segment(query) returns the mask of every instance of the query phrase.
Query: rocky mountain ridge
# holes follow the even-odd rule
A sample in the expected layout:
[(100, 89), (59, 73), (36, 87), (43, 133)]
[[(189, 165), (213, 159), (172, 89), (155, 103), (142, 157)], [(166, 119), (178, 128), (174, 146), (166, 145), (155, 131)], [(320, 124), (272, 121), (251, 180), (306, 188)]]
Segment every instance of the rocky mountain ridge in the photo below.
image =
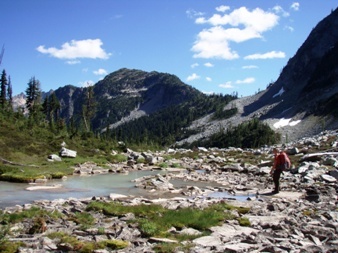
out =
[(200, 132), (187, 138), (177, 143), (192, 142), (201, 138), (205, 138), (215, 133), (222, 126), (225, 130), (229, 125), (234, 126), (253, 118), (257, 118), (269, 124), (273, 129), (282, 134), (284, 140), (293, 140), (316, 134), (325, 129), (334, 129), (338, 127), (337, 115), (335, 108), (337, 103), (338, 89), (338, 64), (336, 60), (338, 56), (338, 7), (314, 28), (300, 48), (283, 69), (278, 79), (265, 90), (255, 95), (238, 99), (232, 102), (228, 107), (234, 105), (238, 108), (238, 113), (230, 119), (208, 122), (208, 116), (195, 121), (189, 128), (194, 129), (200, 128)]
[[(318, 23), (298, 50), (283, 69), (278, 79), (265, 90), (254, 95), (238, 99), (228, 104), (224, 109), (237, 108), (237, 114), (228, 119), (212, 119), (212, 114), (207, 114), (193, 122), (187, 129), (194, 133), (184, 139), (178, 140), (176, 144), (191, 143), (202, 138), (207, 138), (216, 132), (221, 128), (226, 129), (230, 126), (235, 126), (254, 117), (269, 124), (273, 129), (282, 134), (284, 141), (297, 139), (319, 133), (321, 130), (338, 128), (338, 110), (335, 106), (338, 102), (338, 64), (336, 60), (338, 56), (338, 8)], [(165, 73), (138, 71), (123, 68), (112, 73), (94, 85), (94, 90), (97, 102), (97, 110), (92, 122), (94, 129), (102, 131), (108, 127), (113, 128), (121, 126), (138, 118), (158, 112), (165, 108), (171, 107), (191, 100), (198, 97), (205, 98), (205, 94), (185, 84), (175, 76)], [(83, 100), (83, 95), (86, 89), (68, 85), (54, 91), (61, 104), (61, 116), (68, 121), (73, 117), (80, 119)], [(22, 95), (19, 100), (22, 102)]]

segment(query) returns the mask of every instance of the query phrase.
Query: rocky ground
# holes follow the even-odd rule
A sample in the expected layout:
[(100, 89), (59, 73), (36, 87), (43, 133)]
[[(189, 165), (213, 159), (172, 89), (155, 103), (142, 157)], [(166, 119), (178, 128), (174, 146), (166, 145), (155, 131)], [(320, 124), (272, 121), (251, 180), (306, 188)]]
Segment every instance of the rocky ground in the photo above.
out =
[[(277, 194), (271, 194), (273, 185), (269, 174), (272, 160), (271, 147), (267, 147), (257, 150), (243, 150), (238, 148), (185, 150), (169, 150), (165, 152), (139, 154), (130, 150), (127, 164), (115, 165), (111, 171), (120, 172), (136, 169), (159, 168), (158, 164), (165, 162), (168, 166), (167, 173), (135, 179), (135, 186), (148, 190), (150, 195), (146, 198), (111, 194), (110, 196), (97, 196), (90, 199), (74, 199), (47, 201), (37, 201), (33, 204), (5, 208), (4, 212), (11, 213), (18, 212), (37, 206), (50, 211), (57, 211), (69, 217), (76, 212), (84, 212), (88, 204), (94, 201), (109, 202), (113, 201), (129, 205), (148, 204), (155, 203), (172, 210), (190, 207), (202, 209), (214, 203), (226, 202), (235, 206), (250, 207), (250, 212), (243, 214), (233, 210), (234, 216), (249, 219), (250, 226), (241, 226), (237, 219), (222, 222), (220, 226), (211, 227), (208, 235), (201, 234), (198, 230), (189, 227), (179, 230), (173, 227), (169, 233), (180, 233), (190, 235), (197, 235), (195, 239), (184, 241), (180, 245), (190, 245), (183, 251), (181, 246), (175, 251), (196, 253), (203, 252), (338, 252), (338, 209), (337, 191), (338, 168), (337, 131), (323, 133), (311, 138), (307, 138), (288, 144), (286, 149), (293, 163), (292, 170), (283, 173), (281, 183), (282, 191)], [(18, 252), (78, 252), (70, 244), (62, 243), (57, 239), (50, 239), (47, 235), (53, 232), (63, 232), (73, 235), (80, 241), (100, 241), (110, 239), (125, 241), (128, 246), (120, 250), (102, 249), (93, 252), (154, 252), (155, 245), (178, 242), (167, 238), (144, 237), (136, 226), (131, 226), (130, 221), (134, 219), (133, 214), (128, 214), (122, 217), (116, 216), (108, 216), (101, 212), (91, 212), (95, 219), (95, 225), (89, 228), (81, 228), (76, 222), (65, 218), (46, 222), (41, 230), (34, 234), (28, 233), (32, 225), (29, 219), (12, 226), (7, 239), (13, 242), (25, 242)], [(76, 169), (77, 173), (97, 173), (101, 170), (91, 162)], [(176, 188), (172, 182), (175, 178), (189, 182), (189, 186)], [(136, 163), (138, 156), (144, 156), (146, 164), (141, 165)], [(196, 182), (207, 182), (211, 185), (205, 188), (197, 187)], [(165, 158), (171, 155), (171, 159)]]

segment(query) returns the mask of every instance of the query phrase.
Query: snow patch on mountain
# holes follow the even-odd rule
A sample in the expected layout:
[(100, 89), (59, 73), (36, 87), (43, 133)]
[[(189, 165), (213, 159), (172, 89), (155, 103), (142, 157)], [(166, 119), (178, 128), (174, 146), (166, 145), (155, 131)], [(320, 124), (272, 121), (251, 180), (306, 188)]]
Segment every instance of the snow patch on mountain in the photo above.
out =
[(277, 122), (273, 124), (273, 127), (277, 129), (282, 128), (280, 127), (290, 126), (294, 126), (300, 123), (301, 121), (302, 120), (290, 121), (293, 119), (287, 119), (283, 118), (281, 119)]

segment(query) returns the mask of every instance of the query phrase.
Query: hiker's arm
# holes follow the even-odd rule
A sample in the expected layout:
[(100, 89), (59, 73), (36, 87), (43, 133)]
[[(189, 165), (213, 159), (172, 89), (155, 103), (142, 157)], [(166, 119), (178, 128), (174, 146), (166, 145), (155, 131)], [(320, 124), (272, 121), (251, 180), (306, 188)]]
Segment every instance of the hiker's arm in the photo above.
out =
[(288, 164), (289, 164), (289, 168), (291, 168), (291, 162), (288, 156), (286, 154), (286, 157), (285, 157)]
[(272, 167), (270, 173), (272, 175), (275, 169), (276, 169), (279, 162), (279, 155), (276, 155), (274, 158), (273, 166)]

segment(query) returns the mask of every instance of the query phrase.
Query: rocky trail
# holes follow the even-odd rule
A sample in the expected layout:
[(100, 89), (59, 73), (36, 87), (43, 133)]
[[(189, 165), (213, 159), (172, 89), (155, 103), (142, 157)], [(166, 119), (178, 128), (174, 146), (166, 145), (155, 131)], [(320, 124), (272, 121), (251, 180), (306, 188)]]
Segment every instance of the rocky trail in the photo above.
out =
[[(38, 207), (44, 210), (64, 214), (62, 218), (45, 220), (41, 229), (32, 234), (33, 219), (26, 219), (10, 226), (6, 239), (11, 242), (22, 242), (18, 252), (130, 252), (155, 252), (156, 246), (166, 244), (174, 244), (177, 248), (173, 252), (189, 252), (193, 253), (212, 252), (338, 252), (338, 210), (337, 203), (338, 155), (336, 148), (338, 137), (337, 132), (331, 131), (309, 138), (305, 138), (287, 145), (286, 150), (293, 164), (291, 169), (283, 173), (281, 181), (281, 191), (277, 194), (271, 194), (273, 185), (269, 174), (272, 160), (272, 147), (266, 147), (255, 150), (243, 150), (238, 148), (185, 150), (168, 150), (164, 152), (140, 153), (128, 150), (129, 159), (127, 163), (112, 166), (111, 172), (105, 171), (101, 173), (120, 173), (124, 171), (159, 168), (159, 164), (165, 162), (168, 166), (165, 173), (144, 177), (134, 180), (135, 186), (147, 190), (149, 194), (148, 198), (113, 194), (109, 196), (94, 196), (89, 199), (60, 199), (51, 201), (43, 200), (24, 205), (5, 208), (2, 213), (22, 212), (33, 207)], [(133, 213), (122, 215), (108, 215), (103, 212), (89, 211), (94, 219), (94, 225), (84, 228), (69, 218), (76, 213), (88, 213), (87, 206), (94, 201), (109, 203), (113, 202), (128, 206), (156, 204), (170, 210), (178, 210), (190, 207), (199, 209), (203, 209), (216, 203), (227, 203), (234, 206), (248, 208), (248, 212), (242, 213), (235, 209), (230, 212), (236, 219), (224, 220), (220, 225), (210, 227), (207, 235), (195, 228), (187, 227), (181, 228), (173, 227), (166, 233), (174, 235), (181, 234), (191, 238), (180, 242), (169, 236), (165, 237), (144, 236), (135, 222), (135, 217)], [(85, 251), (57, 238), (52, 239), (48, 234), (61, 232), (73, 236), (79, 242), (100, 242), (108, 240), (117, 240), (126, 244), (121, 249), (105, 247), (91, 251)], [(86, 163), (75, 169), (79, 173), (98, 174), (99, 168), (92, 163)], [(176, 188), (171, 181), (179, 179), (188, 182), (188, 186)], [(201, 188), (196, 186), (196, 182), (209, 182), (212, 186)], [(142, 155), (145, 159), (145, 163), (141, 165), (136, 163), (137, 157)], [(244, 226), (238, 219), (245, 219), (250, 222)]]

